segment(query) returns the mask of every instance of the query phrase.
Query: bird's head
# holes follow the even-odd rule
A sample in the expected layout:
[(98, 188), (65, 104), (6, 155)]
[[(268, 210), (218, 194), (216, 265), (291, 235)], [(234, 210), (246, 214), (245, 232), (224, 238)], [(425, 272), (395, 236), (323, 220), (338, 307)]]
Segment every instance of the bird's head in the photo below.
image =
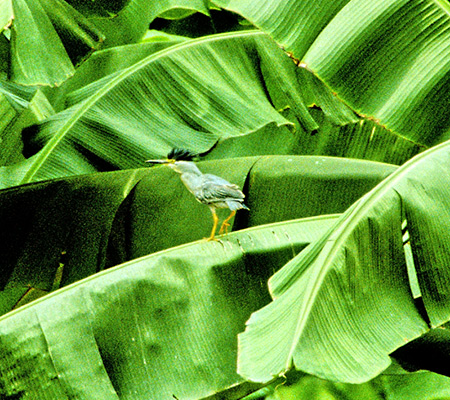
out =
[(193, 173), (197, 174), (199, 172), (196, 166), (191, 160), (195, 158), (198, 155), (188, 150), (182, 149), (173, 148), (168, 154), (167, 159), (163, 160), (148, 160), (145, 162), (152, 164), (166, 165), (172, 169), (176, 172), (181, 174), (186, 173)]

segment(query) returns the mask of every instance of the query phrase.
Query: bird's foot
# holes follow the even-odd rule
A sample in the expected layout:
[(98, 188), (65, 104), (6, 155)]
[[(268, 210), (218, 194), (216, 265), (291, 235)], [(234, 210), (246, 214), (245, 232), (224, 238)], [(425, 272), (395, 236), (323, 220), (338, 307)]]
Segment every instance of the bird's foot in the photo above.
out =
[(221, 227), (219, 231), (219, 235), (222, 235), (223, 233), (227, 234), (228, 232), (228, 227), (231, 225), (227, 222), (224, 222)]

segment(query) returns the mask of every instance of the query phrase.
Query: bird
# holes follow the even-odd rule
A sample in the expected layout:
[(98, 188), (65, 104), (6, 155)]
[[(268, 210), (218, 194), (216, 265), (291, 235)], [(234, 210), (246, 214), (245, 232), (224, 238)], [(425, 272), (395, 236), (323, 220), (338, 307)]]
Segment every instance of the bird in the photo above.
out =
[(215, 236), (219, 219), (216, 212), (217, 208), (227, 208), (231, 210), (230, 215), (223, 221), (219, 231), (219, 235), (226, 233), (229, 226), (229, 221), (236, 213), (236, 211), (241, 209), (250, 210), (244, 203), (245, 195), (236, 184), (231, 183), (221, 177), (211, 174), (203, 174), (192, 160), (199, 155), (185, 149), (174, 148), (169, 153), (166, 160), (146, 160), (145, 163), (166, 165), (179, 174), (182, 182), (191, 194), (193, 194), (197, 201), (208, 206), (212, 214), (213, 221), (213, 225), (210, 236), (205, 240), (210, 241), (217, 240)]

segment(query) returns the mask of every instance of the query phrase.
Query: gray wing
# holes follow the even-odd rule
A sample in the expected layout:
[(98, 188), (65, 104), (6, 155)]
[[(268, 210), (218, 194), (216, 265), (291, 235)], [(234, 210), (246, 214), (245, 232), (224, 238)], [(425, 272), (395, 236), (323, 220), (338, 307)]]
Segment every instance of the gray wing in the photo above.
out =
[(202, 183), (196, 194), (197, 199), (202, 203), (214, 205), (217, 207), (227, 207), (234, 209), (247, 208), (243, 203), (245, 196), (239, 188), (238, 186), (229, 182), (224, 179), (214, 175), (208, 174), (202, 175)]

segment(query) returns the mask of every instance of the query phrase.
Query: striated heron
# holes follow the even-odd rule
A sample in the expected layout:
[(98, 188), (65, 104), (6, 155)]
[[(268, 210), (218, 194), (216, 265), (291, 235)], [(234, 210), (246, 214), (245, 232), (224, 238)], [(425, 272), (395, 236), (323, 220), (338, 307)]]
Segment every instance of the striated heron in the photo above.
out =
[(192, 160), (197, 155), (187, 150), (181, 149), (173, 149), (168, 155), (167, 160), (147, 160), (146, 163), (157, 164), (163, 164), (168, 166), (180, 175), (181, 180), (186, 187), (195, 197), (199, 202), (208, 205), (211, 211), (213, 219), (213, 227), (210, 235), (207, 239), (208, 241), (215, 240), (215, 234), (219, 219), (216, 212), (216, 208), (229, 208), (231, 211), (230, 215), (224, 220), (219, 230), (219, 234), (227, 233), (227, 229), (230, 225), (228, 221), (235, 215), (237, 210), (242, 209), (250, 210), (244, 203), (245, 196), (237, 185), (233, 184), (222, 178), (212, 174), (203, 174)]

